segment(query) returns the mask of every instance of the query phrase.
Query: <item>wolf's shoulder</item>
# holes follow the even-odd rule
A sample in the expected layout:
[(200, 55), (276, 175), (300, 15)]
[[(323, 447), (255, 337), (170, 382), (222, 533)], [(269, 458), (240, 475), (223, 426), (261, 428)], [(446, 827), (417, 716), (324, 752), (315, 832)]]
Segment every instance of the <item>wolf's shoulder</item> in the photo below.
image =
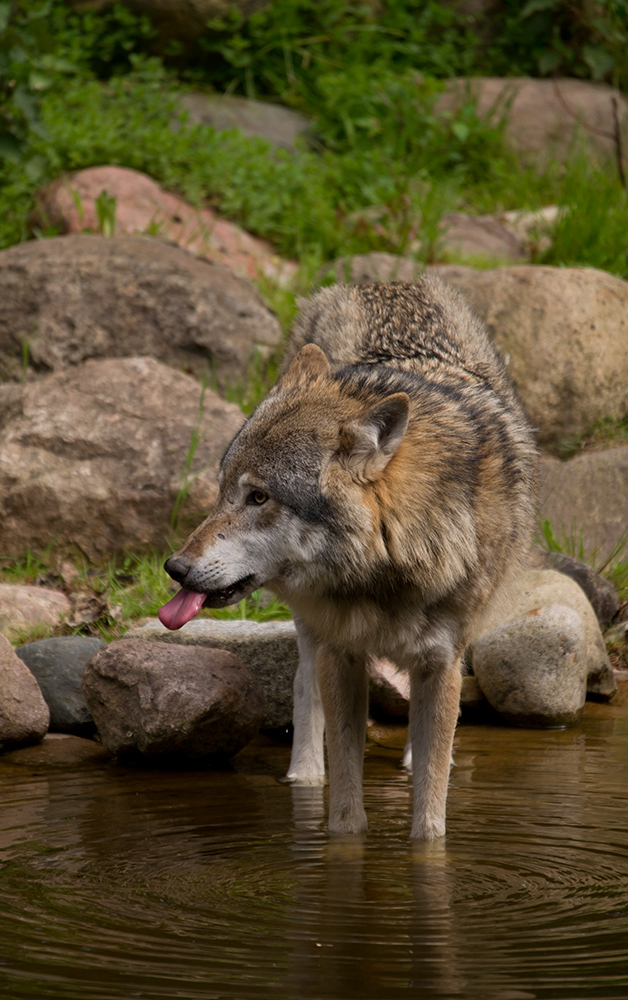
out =
[(301, 311), (294, 325), (285, 360), (286, 367), (298, 351), (308, 343), (314, 343), (324, 351), (333, 367), (351, 364), (387, 364), (422, 373), (442, 366), (475, 367), (494, 363), (497, 356), (483, 325), (471, 312), (458, 292), (434, 278), (423, 278), (413, 283), (396, 282), (355, 285), (337, 285), (319, 290), (311, 299), (300, 302)]

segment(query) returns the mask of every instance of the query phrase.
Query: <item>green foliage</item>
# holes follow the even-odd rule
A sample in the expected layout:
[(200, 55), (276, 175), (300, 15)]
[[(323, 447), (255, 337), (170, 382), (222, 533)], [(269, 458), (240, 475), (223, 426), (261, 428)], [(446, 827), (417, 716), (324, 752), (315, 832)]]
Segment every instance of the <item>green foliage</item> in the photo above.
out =
[(345, 82), (371, 68), (375, 74), (385, 71), (421, 71), (437, 78), (471, 73), (479, 39), (470, 30), (466, 19), (456, 14), (453, 8), (431, 0), (389, 0), (384, 4), (358, 0), (273, 0), (272, 4), (245, 20), (239, 12), (233, 10), (226, 19), (208, 22), (209, 31), (199, 42), (212, 56), (203, 66), (202, 75), (219, 89), (241, 90), (249, 96), (269, 95), (316, 109), (320, 98), (320, 79), (327, 74), (341, 73)]
[(560, 217), (553, 231), (551, 247), (537, 258), (539, 263), (568, 266), (582, 265), (600, 268), (628, 279), (628, 192), (621, 184), (615, 172), (602, 170), (593, 166), (583, 152), (571, 161), (565, 174), (557, 200), (566, 210)]
[(523, 4), (516, 0), (503, 0), (491, 15), (493, 41), (485, 57), (496, 75), (572, 76), (605, 81), (624, 88), (628, 87), (628, 0), (529, 0)]

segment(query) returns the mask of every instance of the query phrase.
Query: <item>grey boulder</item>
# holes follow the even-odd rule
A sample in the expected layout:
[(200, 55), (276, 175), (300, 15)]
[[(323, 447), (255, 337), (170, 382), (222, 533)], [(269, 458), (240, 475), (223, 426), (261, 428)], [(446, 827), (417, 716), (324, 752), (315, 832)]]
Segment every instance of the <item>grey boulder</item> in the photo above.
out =
[(623, 419), (628, 413), (628, 350), (628, 282), (598, 269), (519, 265), (481, 271), (460, 266), (443, 265), (428, 269), (431, 273), (460, 290), (475, 313), (484, 321), (516, 384), (543, 447), (560, 452), (574, 443), (601, 418)]
[(76, 234), (22, 243), (0, 252), (0, 378), (22, 379), (25, 361), (30, 374), (50, 372), (91, 359), (148, 355), (181, 370), (217, 379), (221, 384), (245, 379), (248, 365), (256, 351), (266, 357), (279, 343), (282, 330), (275, 314), (267, 307), (252, 282), (235, 274), (229, 267), (204, 260), (162, 240), (141, 236), (104, 236)]
[[(144, 551), (150, 547), (163, 548), (170, 529), (171, 513), (181, 487), (189, 488), (186, 510), (197, 523), (217, 497), (217, 465), (224, 451), (245, 420), (237, 405), (224, 402), (208, 388), (203, 397), (201, 387), (191, 376), (177, 372), (149, 357), (90, 361), (24, 385), (0, 384), (0, 552), (18, 557), (28, 548), (43, 551), (53, 538), (57, 550), (79, 549), (92, 561), (102, 560), (115, 552)], [(197, 432), (199, 438), (191, 468), (186, 468), (186, 457)]]
[(176, 632), (169, 631), (158, 620), (150, 621), (128, 633), (122, 642), (137, 638), (147, 641), (227, 650), (236, 655), (246, 666), (261, 686), (264, 694), (265, 710), (262, 727), (272, 729), (287, 727), (292, 723), (294, 678), (298, 664), (298, 649), (296, 628), (293, 621), (270, 621), (261, 623), (245, 620), (223, 620), (198, 618), (192, 621)]
[(85, 668), (82, 684), (87, 703), (105, 747), (115, 755), (144, 757), (157, 761), (192, 761), (214, 756), (229, 757), (241, 750), (257, 733), (264, 714), (263, 694), (258, 683), (237, 657), (226, 651), (214, 649), (193, 649), (179, 645), (166, 645), (132, 638), (112, 643), (94, 655)]
[(35, 678), (28, 668), (15, 653), (6, 637), (0, 634), (0, 751), (39, 742), (48, 730), (50, 715), (48, 707)]
[(584, 629), (579, 615), (570, 608), (554, 603), (510, 620), (484, 635), (473, 646), (473, 668), (481, 689), (490, 704), (507, 722), (524, 727), (560, 728), (575, 723), (580, 716), (586, 700), (587, 657)]
[[(517, 581), (509, 596), (509, 605), (507, 610), (498, 605), (487, 616), (484, 622), (484, 632), (503, 624), (507, 628), (513, 619), (536, 613), (552, 605), (566, 606), (578, 615), (583, 628), (585, 645), (584, 658), (588, 696), (598, 700), (608, 700), (615, 694), (617, 687), (612, 668), (594, 610), (582, 589), (574, 580), (555, 570), (530, 570)], [(471, 650), (474, 673), (476, 663), (475, 656), (476, 642), (472, 642)]]
[(66, 636), (29, 643), (16, 649), (16, 653), (27, 666), (36, 679), (50, 711), (50, 731), (88, 737), (94, 734), (96, 728), (87, 706), (81, 687), (81, 677), (88, 660), (106, 644), (96, 637)]

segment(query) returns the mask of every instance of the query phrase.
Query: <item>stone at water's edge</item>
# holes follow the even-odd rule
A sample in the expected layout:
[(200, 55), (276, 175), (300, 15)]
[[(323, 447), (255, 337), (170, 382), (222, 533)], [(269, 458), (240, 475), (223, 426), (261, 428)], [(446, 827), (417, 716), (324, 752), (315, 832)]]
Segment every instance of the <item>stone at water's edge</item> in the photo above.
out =
[[(553, 605), (565, 606), (577, 614), (583, 627), (585, 647), (584, 655), (585, 673), (587, 677), (586, 689), (589, 696), (597, 700), (609, 700), (616, 691), (617, 687), (612, 668), (594, 610), (582, 589), (573, 579), (555, 570), (531, 570), (522, 575), (510, 591), (507, 610), (500, 605), (487, 615), (484, 621), (484, 633), (501, 625), (506, 631), (513, 620)], [(475, 653), (477, 640), (469, 646), (475, 673)]]
[(139, 236), (105, 237), (86, 233), (25, 242), (0, 252), (0, 379), (24, 380), (24, 348), (26, 344), (29, 375), (54, 371), (92, 359), (151, 356), (178, 369), (229, 383), (245, 380), (249, 364), (257, 354), (266, 359), (281, 341), (281, 328), (276, 316), (266, 305), (254, 285), (222, 265), (211, 263), (158, 239)]
[(18, 637), (19, 633), (38, 625), (56, 626), (65, 618), (69, 618), (71, 613), (71, 604), (65, 594), (60, 591), (38, 586), (7, 584), (0, 584), (0, 633), (11, 639)]
[(198, 522), (217, 497), (217, 465), (228, 444), (245, 420), (240, 410), (207, 389), (200, 414), (202, 388), (195, 379), (146, 357), (93, 361), (55, 373), (25, 385), (0, 384), (0, 553), (20, 557), (27, 548), (42, 552), (53, 538), (56, 549), (80, 549), (93, 561), (103, 560), (115, 552), (145, 551), (149, 548), (163, 549), (168, 536), (173, 505), (181, 485), (182, 470), (196, 428), (201, 436), (194, 455), (186, 512)]
[(96, 637), (67, 636), (43, 640), (27, 644), (16, 649), (17, 654), (30, 670), (36, 679), (50, 710), (50, 731), (88, 737), (95, 733), (95, 725), (87, 707), (81, 686), (81, 678), (86, 664), (93, 655), (106, 645), (102, 640)]
[(28, 668), (15, 653), (6, 637), (0, 634), (0, 751), (11, 748), (39, 742), (48, 730), (50, 713), (36, 680)]
[(293, 621), (272, 621), (260, 623), (249, 621), (227, 621), (212, 619), (195, 619), (175, 632), (168, 631), (157, 619), (128, 632), (121, 642), (138, 639), (171, 644), (227, 650), (238, 656), (260, 684), (264, 692), (265, 710), (262, 728), (282, 728), (292, 724), (293, 704), (293, 684), (298, 662), (297, 632)]
[(159, 644), (135, 638), (112, 643), (93, 656), (83, 672), (82, 685), (87, 703), (105, 747), (115, 755), (138, 755), (156, 760), (188, 761), (213, 756), (233, 756), (256, 735), (264, 716), (264, 700), (260, 685), (237, 657), (227, 651), (214, 649), (190, 649), (186, 646)]
[(551, 604), (510, 620), (487, 633), (474, 643), (473, 658), (474, 671), (482, 691), (491, 705), (507, 721), (520, 726), (559, 727), (574, 724), (579, 718), (586, 700), (586, 641), (580, 616), (572, 609), (559, 604)]

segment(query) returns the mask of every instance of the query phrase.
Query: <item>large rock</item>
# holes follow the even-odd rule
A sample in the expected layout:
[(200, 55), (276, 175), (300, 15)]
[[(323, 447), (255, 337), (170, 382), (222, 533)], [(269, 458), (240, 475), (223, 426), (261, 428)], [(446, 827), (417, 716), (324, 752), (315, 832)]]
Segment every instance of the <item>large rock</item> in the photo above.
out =
[(559, 450), (575, 441), (599, 419), (605, 417), (620, 419), (628, 415), (628, 349), (628, 282), (597, 269), (518, 266), (479, 271), (458, 266), (450, 268), (445, 265), (428, 270), (461, 290), (473, 310), (483, 319), (509, 367), (543, 446)]
[[(212, 505), (217, 495), (217, 464), (224, 450), (245, 419), (239, 409), (207, 389), (200, 412), (202, 390), (196, 380), (146, 357), (88, 362), (24, 385), (0, 384), (0, 551), (5, 555), (21, 555), (27, 547), (42, 551), (53, 540), (58, 550), (77, 547), (91, 559), (98, 560), (117, 552), (163, 546), (169, 531), (172, 507), (182, 485), (190, 486), (186, 509), (195, 517)], [(200, 438), (189, 475), (183, 473), (186, 459), (197, 426)]]
[(493, 215), (470, 216), (460, 212), (444, 213), (441, 222), (441, 235), (440, 246), (443, 251), (465, 257), (483, 257), (493, 262), (500, 263), (504, 262), (509, 263), (525, 260), (527, 253), (524, 242), (504, 221)]
[(86, 704), (81, 685), (81, 678), (86, 664), (93, 655), (106, 645), (97, 637), (66, 636), (29, 643), (16, 649), (16, 653), (27, 666), (37, 681), (50, 711), (50, 731), (88, 737), (93, 735), (95, 726)]
[[(628, 445), (583, 452), (566, 462), (546, 456), (541, 460), (540, 517), (549, 520), (556, 536), (572, 544), (577, 552), (581, 542), (585, 554), (595, 558), (597, 564), (602, 565), (622, 542), (628, 543), (627, 499), (628, 495)], [(616, 553), (619, 558), (626, 558), (628, 548)]]
[(138, 755), (159, 759), (192, 760), (215, 755), (232, 756), (245, 746), (257, 733), (264, 714), (264, 703), (260, 686), (237, 657), (226, 651), (214, 649), (197, 649), (193, 651), (181, 645), (163, 645), (132, 638), (113, 643), (94, 655), (85, 668), (82, 681), (84, 694), (104, 745), (112, 753), (118, 755)]
[(189, 121), (193, 124), (208, 124), (218, 131), (237, 129), (247, 136), (263, 138), (278, 146), (292, 151), (296, 149), (298, 140), (307, 134), (309, 122), (305, 116), (291, 109), (279, 105), (226, 94), (194, 92), (188, 92), (179, 99), (179, 107), (187, 112)]
[(235, 274), (248, 279), (256, 279), (264, 276), (281, 283), (287, 282), (296, 271), (296, 264), (279, 258), (268, 243), (250, 235), (234, 223), (222, 218), (210, 208), (195, 208), (176, 196), (165, 191), (147, 175), (132, 169), (116, 166), (100, 166), (85, 169), (58, 179), (39, 193), (37, 209), (33, 221), (57, 226), (65, 233), (100, 232), (102, 227), (98, 211), (98, 200), (103, 192), (115, 200), (114, 215), (108, 223), (114, 231), (105, 235), (156, 235), (208, 260), (228, 266)]
[(65, 594), (59, 591), (37, 586), (10, 584), (0, 584), (0, 630), (7, 638), (17, 638), (21, 633), (38, 626), (55, 627), (71, 615), (71, 604)]
[(613, 88), (604, 84), (572, 79), (549, 79), (476, 77), (453, 80), (436, 104), (436, 112), (452, 112), (471, 97), (475, 101), (479, 113), (496, 122), (505, 114), (507, 139), (526, 164), (545, 164), (554, 159), (566, 162), (575, 137), (580, 131), (590, 150), (600, 158), (614, 157), (616, 152), (614, 98), (618, 100), (618, 113), (625, 135), (628, 121), (628, 101)]
[(586, 699), (586, 642), (580, 616), (572, 609), (559, 604), (552, 604), (529, 612), (498, 626), (475, 643), (473, 658), (474, 671), (482, 691), (493, 708), (508, 721), (517, 725), (555, 728), (573, 724), (580, 716)]
[(224, 649), (233, 653), (243, 662), (262, 686), (265, 702), (264, 728), (282, 728), (292, 724), (294, 676), (298, 665), (298, 653), (296, 627), (292, 621), (271, 621), (262, 623), (238, 620), (195, 619), (176, 632), (169, 631), (157, 620), (151, 621), (127, 633), (129, 638), (199, 647)]
[[(512, 621), (534, 614), (551, 606), (562, 606), (577, 614), (582, 626), (585, 645), (584, 652), (584, 664), (587, 694), (595, 699), (608, 700), (616, 691), (616, 682), (595, 612), (581, 587), (573, 579), (555, 570), (531, 570), (523, 574), (509, 595), (509, 602), (506, 609), (501, 605), (496, 605), (485, 618), (483, 628), (487, 632), (496, 627), (506, 626)], [(471, 646), (473, 669), (476, 674), (476, 641)]]
[(281, 332), (277, 317), (267, 308), (254, 286), (225, 267), (204, 261), (179, 248), (149, 237), (104, 237), (86, 234), (60, 237), (23, 243), (0, 252), (0, 380), (24, 378), (25, 365), (37, 372), (47, 372), (95, 358), (149, 355), (178, 368), (225, 382), (243, 380), (255, 351), (267, 356), (279, 343)]
[(15, 747), (39, 742), (48, 730), (49, 720), (49, 710), (35, 678), (23, 662), (15, 653), (6, 637), (0, 634), (0, 751)]

